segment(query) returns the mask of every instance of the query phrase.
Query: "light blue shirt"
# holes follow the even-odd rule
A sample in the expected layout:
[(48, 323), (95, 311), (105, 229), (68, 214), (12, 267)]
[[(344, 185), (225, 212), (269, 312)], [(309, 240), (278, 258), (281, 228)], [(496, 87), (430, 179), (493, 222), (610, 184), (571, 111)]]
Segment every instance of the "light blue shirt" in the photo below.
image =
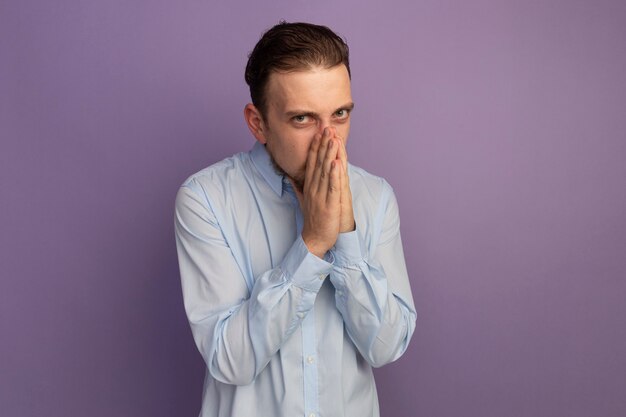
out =
[(295, 194), (288, 181), (275, 172), (264, 146), (257, 143), (250, 152), (237, 154), (194, 174), (181, 186), (176, 199), (175, 230), (185, 309), (196, 344), (207, 365), (201, 412), (201, 417), (296, 417), (379, 417), (378, 402), (372, 369), (395, 360), (405, 351), (415, 327), (416, 314), (406, 269), (400, 235), (398, 209), (393, 191), (386, 181), (354, 166), (348, 167), (356, 226), (356, 231), (342, 234), (323, 260), (310, 253), (301, 238), (302, 216)]

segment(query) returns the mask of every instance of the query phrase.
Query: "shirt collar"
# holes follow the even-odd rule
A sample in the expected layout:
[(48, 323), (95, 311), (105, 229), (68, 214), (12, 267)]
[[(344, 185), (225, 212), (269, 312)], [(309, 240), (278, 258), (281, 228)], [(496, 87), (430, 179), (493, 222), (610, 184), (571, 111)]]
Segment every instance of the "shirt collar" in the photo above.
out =
[(271, 158), (264, 145), (257, 141), (253, 147), (250, 153), (251, 158), (254, 164), (262, 176), (272, 189), (278, 196), (282, 196), (283, 186), (283, 176), (277, 173), (271, 161)]

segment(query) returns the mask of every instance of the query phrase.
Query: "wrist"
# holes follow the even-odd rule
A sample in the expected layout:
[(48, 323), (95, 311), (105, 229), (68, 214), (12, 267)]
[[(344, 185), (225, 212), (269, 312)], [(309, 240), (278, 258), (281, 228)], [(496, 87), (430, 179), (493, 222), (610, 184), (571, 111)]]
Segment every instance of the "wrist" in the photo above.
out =
[(348, 223), (341, 228), (340, 233), (346, 233), (351, 232), (356, 230), (356, 224), (354, 219), (352, 219), (352, 221)]
[(317, 242), (314, 239), (308, 238), (303, 234), (302, 237), (303, 241), (309, 252), (321, 259), (324, 259), (324, 257), (329, 248), (324, 245)]

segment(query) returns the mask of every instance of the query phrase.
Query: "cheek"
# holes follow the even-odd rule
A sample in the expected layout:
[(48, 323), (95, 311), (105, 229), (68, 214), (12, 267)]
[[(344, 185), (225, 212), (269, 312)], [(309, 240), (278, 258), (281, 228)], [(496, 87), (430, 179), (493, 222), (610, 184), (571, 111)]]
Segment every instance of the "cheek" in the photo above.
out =
[(312, 137), (310, 138), (306, 138), (308, 139), (302, 141), (296, 152), (298, 164), (300, 167), (304, 167), (307, 161), (308, 157), (309, 149), (313, 138)]
[(308, 151), (313, 138), (313, 133), (300, 130), (298, 131), (291, 131), (282, 142), (283, 146), (280, 150), (280, 157), (281, 167), (295, 176), (298, 171), (304, 170), (308, 155)]
[(347, 141), (350, 129), (350, 127), (349, 123), (346, 123), (336, 127), (337, 135), (343, 139), (344, 145)]
[(313, 140), (315, 133), (315, 129), (302, 129), (295, 131), (290, 135), (293, 155), (299, 160), (303, 158), (306, 159), (308, 152), (310, 146)]

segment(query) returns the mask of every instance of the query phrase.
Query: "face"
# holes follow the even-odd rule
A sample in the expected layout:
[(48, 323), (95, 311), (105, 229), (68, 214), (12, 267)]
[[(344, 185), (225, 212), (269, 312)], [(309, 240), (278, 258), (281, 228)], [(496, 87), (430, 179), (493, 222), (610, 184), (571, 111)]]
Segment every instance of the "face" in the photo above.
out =
[(298, 188), (302, 189), (308, 150), (315, 135), (322, 132), (327, 127), (334, 128), (336, 134), (345, 144), (349, 133), (351, 112), (353, 107), (348, 71), (343, 64), (330, 68), (317, 67), (309, 70), (286, 73), (275, 72), (270, 75), (266, 91), (266, 117), (260, 123), (262, 133), (254, 136), (265, 145), (279, 171), (285, 174), (294, 181)]

